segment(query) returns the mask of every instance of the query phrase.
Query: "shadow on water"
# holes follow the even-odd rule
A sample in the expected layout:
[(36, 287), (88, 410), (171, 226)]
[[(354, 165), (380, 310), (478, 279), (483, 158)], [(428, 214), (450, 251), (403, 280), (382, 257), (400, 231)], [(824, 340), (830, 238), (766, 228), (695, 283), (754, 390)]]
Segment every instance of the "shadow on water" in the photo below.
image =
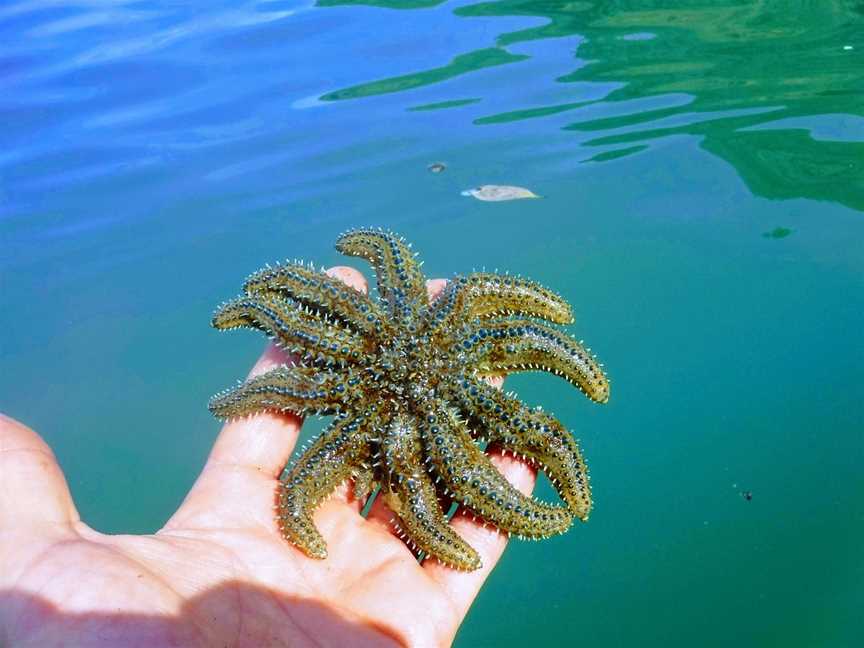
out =
[[(836, 202), (864, 212), (864, 113), (859, 98), (863, 89), (860, 58), (864, 52), (864, 2), (839, 0), (816, 3), (776, 0), (719, 3), (690, 0), (672, 3), (641, 0), (593, 3), (567, 0), (504, 0), (459, 6), (453, 13), (462, 17), (537, 17), (546, 19), (546, 24), (498, 35), (497, 46), (460, 55), (444, 66), (388, 79), (382, 79), (327, 93), (322, 100), (339, 100), (383, 94), (435, 83), (489, 66), (522, 62), (530, 56), (511, 54), (507, 48), (535, 40), (582, 36), (572, 71), (554, 79), (562, 85), (615, 84), (603, 98), (522, 107), (476, 118), (475, 125), (488, 126), (562, 115), (570, 122), (552, 125), (582, 136), (581, 145), (603, 149), (585, 160), (597, 162), (639, 153), (653, 142), (679, 134), (698, 138), (702, 148), (732, 164), (753, 193), (771, 199), (805, 198)], [(394, 9), (423, 8), (440, 4), (429, 0), (322, 1), (318, 5), (365, 4)], [(668, 99), (662, 107), (646, 108), (646, 99)], [(605, 106), (600, 119), (593, 107)]]
[[(0, 590), (0, 607), (8, 617), (16, 620), (10, 635), (0, 637), (2, 646), (23, 644), (45, 646), (78, 646), (82, 637), (88, 637), (87, 646), (264, 646), (270, 647), (308, 645), (323, 646), (402, 646), (388, 631), (373, 624), (350, 621), (316, 602), (295, 597), (287, 597), (265, 589), (238, 582), (228, 582), (206, 591), (186, 602), (176, 614), (152, 614), (102, 611), (98, 612), (66, 612), (39, 596), (14, 590)], [(326, 634), (315, 634), (316, 629), (326, 630)]]

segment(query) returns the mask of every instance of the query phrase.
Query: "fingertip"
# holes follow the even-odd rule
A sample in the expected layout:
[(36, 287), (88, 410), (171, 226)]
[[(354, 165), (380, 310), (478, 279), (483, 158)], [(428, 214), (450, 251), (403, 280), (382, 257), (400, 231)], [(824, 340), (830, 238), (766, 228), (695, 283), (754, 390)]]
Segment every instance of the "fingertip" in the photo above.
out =
[(485, 380), (492, 386), (500, 390), (503, 386), (505, 376), (491, 375), (485, 377)]
[(488, 450), (492, 464), (505, 476), (509, 482), (519, 490), (522, 494), (527, 495), (532, 492), (536, 482), (537, 470), (527, 463), (516, 458), (511, 454), (506, 455), (498, 448), (494, 446)]
[(426, 284), (428, 296), (430, 302), (434, 301), (440, 294), (443, 290), (447, 283), (446, 279), (439, 278), (427, 280)]
[(352, 288), (364, 294), (368, 293), (368, 284), (366, 278), (361, 272), (354, 268), (349, 266), (334, 266), (327, 270), (326, 274), (340, 280)]
[(248, 375), (248, 379), (261, 375), (278, 366), (295, 364), (294, 358), (284, 350), (272, 343), (268, 343), (264, 351), (253, 366)]
[(53, 457), (53, 452), (46, 442), (34, 431), (26, 425), (4, 413), (0, 413), (0, 451), (4, 452), (26, 448), (27, 449), (36, 449), (45, 452)]
[[(224, 424), (214, 444), (205, 470), (212, 464), (225, 464), (242, 467), (261, 472), (273, 478), (277, 478), (291, 454), (303, 422), (303, 418), (291, 412), (283, 412), (272, 410), (264, 410), (248, 416), (227, 420)], [(271, 356), (266, 351), (250, 373), (250, 377), (259, 375), (272, 368), (287, 363)], [(286, 359), (291, 363), (290, 355)]]

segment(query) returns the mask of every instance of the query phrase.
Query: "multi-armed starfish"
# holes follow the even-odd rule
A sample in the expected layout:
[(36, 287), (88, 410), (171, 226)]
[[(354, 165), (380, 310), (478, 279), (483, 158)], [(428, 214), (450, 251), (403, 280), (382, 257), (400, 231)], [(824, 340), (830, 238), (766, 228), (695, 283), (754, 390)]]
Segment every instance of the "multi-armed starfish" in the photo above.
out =
[[(450, 499), (507, 533), (537, 539), (564, 532), (576, 517), (586, 520), (592, 503), (587, 472), (575, 439), (555, 418), (495, 389), (483, 378), (526, 370), (547, 370), (565, 378), (597, 403), (608, 400), (609, 384), (594, 357), (578, 342), (538, 319), (564, 325), (573, 322), (570, 306), (557, 295), (531, 281), (506, 275), (478, 273), (454, 277), (431, 305), (419, 263), (405, 240), (381, 230), (354, 230), (340, 236), (335, 247), (344, 254), (366, 259), (374, 267), (379, 302), (304, 264), (285, 264), (265, 268), (247, 279), (242, 297), (220, 306), (212, 322), (216, 328), (254, 327), (263, 331), (297, 358), (297, 365), (276, 368), (212, 398), (210, 411), (227, 419), (270, 409), (306, 414), (336, 414), (334, 421), (304, 452), (281, 480), (278, 495), (278, 525), (284, 537), (312, 557), (325, 558), (327, 546), (311, 520), (314, 509), (347, 479), (353, 478), (358, 498), (377, 485), (408, 539), (420, 550), (456, 568), (470, 570), (481, 566), (477, 552), (450, 528), (441, 502)], [(567, 506), (548, 504), (521, 494), (498, 472), (476, 441), (493, 443), (528, 459), (546, 473)]]

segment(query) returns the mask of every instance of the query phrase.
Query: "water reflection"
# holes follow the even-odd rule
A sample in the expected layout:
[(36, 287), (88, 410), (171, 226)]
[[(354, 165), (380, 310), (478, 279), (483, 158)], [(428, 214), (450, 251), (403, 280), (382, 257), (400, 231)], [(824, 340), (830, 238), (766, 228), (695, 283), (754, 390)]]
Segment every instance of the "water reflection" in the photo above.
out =
[[(732, 164), (753, 192), (766, 198), (831, 200), (864, 212), (864, 143), (845, 136), (847, 129), (833, 128), (829, 138), (814, 136), (813, 130), (830, 114), (842, 118), (864, 115), (860, 101), (864, 3), (838, 0), (817, 3), (762, 0), (755, 3), (729, 2), (722, 6), (695, 0), (660, 3), (647, 0), (590, 3), (561, 0), (504, 0), (459, 6), (453, 12), (460, 17), (540, 17), (547, 23), (498, 35), (497, 47), (463, 54), (444, 67), (373, 81), (329, 93), (322, 98), (336, 100), (398, 91), (437, 82), (487, 66), (514, 63), (527, 58), (507, 51), (518, 43), (571, 36), (582, 36), (571, 71), (553, 80), (569, 86), (603, 83), (610, 89), (603, 97), (557, 103), (531, 103), (503, 112), (491, 112), (473, 120), (480, 127), (563, 114), (570, 121), (550, 120), (550, 127), (582, 133), (581, 146), (600, 148), (584, 157), (594, 163), (643, 152), (656, 139), (683, 134), (699, 138), (701, 147)], [(327, 0), (318, 4), (366, 4), (395, 9), (423, 8), (438, 4), (432, 1), (371, 0), (367, 2)], [(665, 104), (650, 110), (639, 102), (658, 99)], [(620, 115), (617, 105), (632, 107)], [(571, 55), (562, 47), (559, 56)], [(596, 106), (603, 110), (584, 110)]]

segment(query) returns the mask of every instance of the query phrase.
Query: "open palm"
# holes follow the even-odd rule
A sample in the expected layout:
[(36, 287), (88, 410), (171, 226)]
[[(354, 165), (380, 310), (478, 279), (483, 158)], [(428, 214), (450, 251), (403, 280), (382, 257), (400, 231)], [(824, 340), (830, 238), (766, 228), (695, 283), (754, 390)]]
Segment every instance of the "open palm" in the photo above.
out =
[[(274, 509), (277, 479), (295, 445), (301, 423), (297, 417), (267, 413), (225, 424), (201, 474), (180, 508), (156, 535), (102, 535), (80, 520), (61, 471), (49, 447), (33, 430), (0, 415), (0, 646), (318, 646), (449, 645), (474, 598), (505, 547), (505, 537), (458, 514), (451, 524), (480, 554), (484, 567), (469, 573), (457, 572), (430, 560), (421, 565), (393, 531), (390, 512), (377, 500), (366, 519), (360, 515), (363, 504), (352, 497), (348, 483), (318, 509), (314, 519), (328, 544), (328, 559), (313, 560), (284, 541), (276, 528)], [(519, 462), (495, 455), (497, 467), (524, 493), (533, 488), (534, 471)], [(255, 375), (289, 360), (271, 346), (252, 370)], [(365, 280), (355, 270), (339, 267), (330, 272), (356, 288), (365, 290)], [(430, 294), (440, 291), (444, 283), (438, 280), (430, 283)]]

